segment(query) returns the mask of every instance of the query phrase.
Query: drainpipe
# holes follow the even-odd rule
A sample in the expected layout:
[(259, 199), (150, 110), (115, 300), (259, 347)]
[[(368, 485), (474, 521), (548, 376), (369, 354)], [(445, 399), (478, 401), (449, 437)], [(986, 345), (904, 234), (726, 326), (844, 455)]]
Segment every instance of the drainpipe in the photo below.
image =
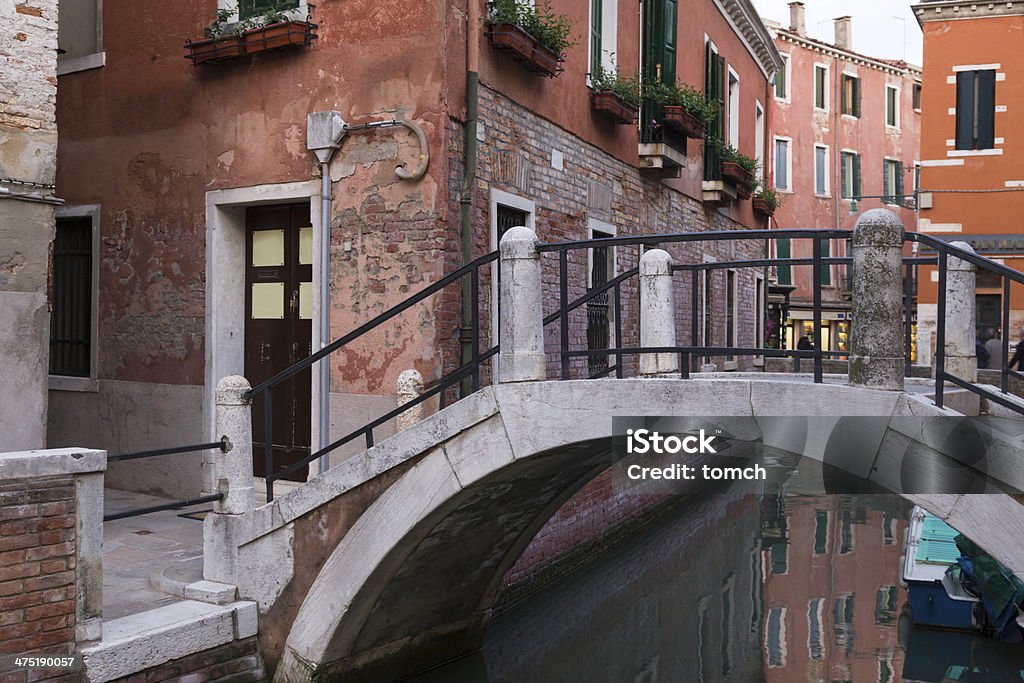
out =
[[(466, 110), (464, 176), (460, 197), (460, 232), (461, 264), (466, 266), (472, 259), (472, 240), (473, 236), (472, 213), (473, 199), (477, 168), (477, 127), (479, 94), (478, 77), (479, 43), (478, 27), (480, 18), (479, 0), (467, 0), (467, 47)], [(472, 358), (471, 322), (472, 318), (472, 301), (471, 282), (469, 278), (463, 278), (460, 284), (461, 296), (460, 323), (459, 335), (461, 354), (461, 365), (470, 362)], [(470, 378), (462, 381), (462, 395), (468, 394), (470, 389)]]
[[(314, 153), (320, 163), (321, 181), (320, 274), (320, 350), (330, 344), (329, 305), (331, 210), (331, 194), (330, 161), (335, 151), (339, 148), (347, 130), (346, 123), (337, 110), (309, 113), (307, 120), (307, 148)], [(330, 442), (330, 378), (329, 359), (319, 361), (320, 378), (319, 447), (323, 448)], [(322, 474), (329, 468), (328, 456), (318, 459), (318, 473)]]

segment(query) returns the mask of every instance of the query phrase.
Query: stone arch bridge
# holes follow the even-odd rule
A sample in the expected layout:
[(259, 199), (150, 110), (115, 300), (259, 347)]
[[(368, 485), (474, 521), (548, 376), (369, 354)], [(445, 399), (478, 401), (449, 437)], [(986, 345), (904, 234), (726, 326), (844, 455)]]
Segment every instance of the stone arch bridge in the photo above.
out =
[[(763, 374), (682, 378), (675, 352), (671, 275), (665, 252), (649, 250), (640, 265), (641, 343), (645, 349), (638, 379), (545, 380), (539, 258), (535, 236), (523, 227), (511, 230), (501, 242), (501, 334), (498, 383), (475, 392), (263, 506), (253, 504), (247, 383), (241, 378), (224, 378), (218, 390), (218, 427), (237, 447), (211, 466), (223, 498), (204, 522), (204, 579), (236, 586), (238, 597), (259, 603), (261, 649), (277, 681), (388, 680), (437, 664), (478, 648), (505, 574), (546, 521), (574, 492), (615, 463), (612, 417), (674, 415), (696, 420), (740, 419), (737, 437), (822, 461), (893, 491), (909, 463), (934, 481), (960, 477), (963, 494), (928, 485), (902, 496), (938, 514), (1023, 577), (1024, 508), (1003, 490), (1024, 488), (1024, 446), (1015, 432), (986, 421), (975, 422), (967, 446), (954, 433), (961, 415), (906, 387), (902, 378), (899, 317), (887, 314), (900, 296), (899, 265), (903, 239), (884, 233), (893, 226), (884, 217), (854, 236), (854, 264), (868, 262), (873, 286), (859, 291), (863, 315), (856, 314), (850, 380), (836, 385)], [(835, 456), (826, 436), (839, 428), (857, 449), (841, 448)], [(985, 449), (983, 466), (976, 445)]]

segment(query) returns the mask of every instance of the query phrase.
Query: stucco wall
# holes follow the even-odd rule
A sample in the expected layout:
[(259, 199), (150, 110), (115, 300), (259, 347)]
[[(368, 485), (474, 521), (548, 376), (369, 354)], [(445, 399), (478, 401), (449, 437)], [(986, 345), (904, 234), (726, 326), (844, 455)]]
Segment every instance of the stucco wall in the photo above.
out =
[[(40, 448), (45, 445), (49, 318), (47, 302), (47, 280), (50, 244), (54, 228), (53, 206), (4, 198), (0, 202), (0, 397), (7, 406), (0, 413), (0, 451)], [(0, 9), (0, 119), (0, 186), (13, 192), (52, 194), (56, 162), (57, 132), (55, 119), (57, 15), (57, 0), (26, 0), (4, 4)]]

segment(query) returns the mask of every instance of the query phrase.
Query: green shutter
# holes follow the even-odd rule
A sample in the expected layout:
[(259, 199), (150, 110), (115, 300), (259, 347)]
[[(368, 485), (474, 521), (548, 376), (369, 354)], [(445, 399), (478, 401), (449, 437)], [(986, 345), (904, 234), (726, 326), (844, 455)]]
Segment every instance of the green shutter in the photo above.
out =
[[(826, 286), (831, 285), (831, 266), (826, 264), (822, 264), (820, 270), (820, 284)], [(821, 245), (821, 257), (826, 258), (830, 257), (830, 239), (820, 239), (819, 241)]]
[[(776, 248), (777, 258), (782, 259), (787, 259), (791, 257), (791, 243), (789, 238), (778, 238), (776, 241)], [(783, 285), (788, 285), (792, 284), (791, 265), (779, 265), (777, 269), (778, 284)]]
[(891, 203), (890, 186), (891, 188), (891, 163), (887, 160), (883, 160), (883, 200), (886, 204)]
[(847, 83), (852, 80), (849, 76), (843, 75), (841, 81), (841, 112), (844, 114), (852, 113), (852, 104), (847, 95)]
[[(840, 188), (840, 193), (842, 198), (847, 199), (850, 197), (851, 192), (848, 192), (848, 181), (852, 180), (847, 167), (849, 162), (852, 166), (852, 155), (844, 152), (841, 155), (841, 160), (840, 167), (841, 171)], [(852, 192), (852, 185), (850, 188)]]
[(904, 192), (904, 168), (902, 162), (897, 162), (894, 164), (895, 168), (895, 192), (896, 196), (895, 203), (902, 203)]
[(591, 58), (590, 69), (591, 73), (596, 73), (602, 65), (602, 9), (603, 0), (591, 0), (590, 42)]
[(978, 111), (976, 150), (993, 149), (995, 145), (994, 126), (996, 76), (995, 70), (982, 70), (977, 72), (977, 110)]
[(862, 194), (861, 165), (861, 158), (859, 154), (855, 154), (853, 157), (853, 197), (860, 197)]
[(853, 115), (859, 118), (861, 115), (861, 83), (859, 78), (853, 78)]

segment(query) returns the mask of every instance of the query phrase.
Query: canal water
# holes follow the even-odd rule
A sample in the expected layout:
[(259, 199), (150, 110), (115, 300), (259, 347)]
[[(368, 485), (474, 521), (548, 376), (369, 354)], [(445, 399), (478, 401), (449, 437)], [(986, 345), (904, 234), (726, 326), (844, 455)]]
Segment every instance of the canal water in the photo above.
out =
[(907, 592), (899, 585), (909, 507), (894, 495), (757, 495), (738, 490), (711, 495), (683, 497), (655, 523), (567, 578), (503, 612), (490, 624), (481, 651), (409, 680), (419, 683), (621, 682), (625, 683), (800, 682), (1024, 682), (1024, 646), (1008, 646), (963, 634), (912, 628), (903, 611)]

